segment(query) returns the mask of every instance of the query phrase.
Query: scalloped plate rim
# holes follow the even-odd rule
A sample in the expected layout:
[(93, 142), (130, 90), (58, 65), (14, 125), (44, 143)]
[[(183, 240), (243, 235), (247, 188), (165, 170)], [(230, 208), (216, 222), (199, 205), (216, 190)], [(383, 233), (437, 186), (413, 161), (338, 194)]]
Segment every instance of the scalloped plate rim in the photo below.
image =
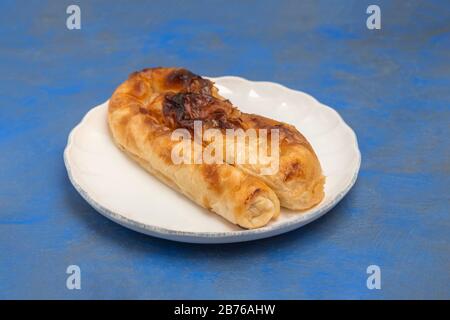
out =
[(251, 84), (273, 86), (298, 94), (304, 95), (322, 107), (331, 110), (343, 125), (345, 129), (352, 133), (353, 146), (358, 158), (353, 177), (344, 189), (324, 206), (309, 210), (306, 213), (277, 225), (268, 225), (261, 228), (246, 230), (219, 232), (208, 232), (180, 231), (164, 228), (156, 225), (144, 224), (128, 218), (101, 205), (89, 195), (76, 180), (72, 173), (70, 161), (68, 154), (72, 147), (74, 134), (84, 123), (91, 113), (107, 104), (109, 100), (91, 109), (84, 115), (82, 119), (71, 131), (68, 137), (68, 141), (63, 154), (64, 162), (68, 175), (70, 181), (79, 194), (97, 211), (104, 216), (117, 223), (132, 230), (145, 234), (156, 237), (174, 241), (193, 243), (228, 243), (250, 241), (270, 237), (294, 230), (303, 226), (319, 218), (330, 210), (341, 201), (354, 185), (357, 179), (361, 164), (361, 153), (358, 146), (357, 136), (351, 127), (347, 124), (336, 110), (319, 102), (316, 98), (304, 92), (292, 89), (278, 83), (266, 81), (254, 81), (235, 76), (224, 76), (220, 77), (205, 77), (215, 82), (228, 79), (247, 82)]

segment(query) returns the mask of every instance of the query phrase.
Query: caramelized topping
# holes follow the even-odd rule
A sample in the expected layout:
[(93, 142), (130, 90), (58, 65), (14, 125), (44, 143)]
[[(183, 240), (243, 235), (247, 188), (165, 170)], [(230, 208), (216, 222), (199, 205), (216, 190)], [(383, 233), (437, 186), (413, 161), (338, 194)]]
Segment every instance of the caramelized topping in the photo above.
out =
[(169, 88), (178, 88), (184, 90), (182, 91), (201, 93), (210, 95), (213, 84), (212, 82), (197, 75), (188, 70), (184, 69), (176, 69), (167, 75), (166, 82), (166, 86)]
[(201, 120), (206, 128), (217, 128), (221, 129), (234, 128), (241, 128), (241, 121), (238, 117), (240, 112), (233, 108), (230, 102), (219, 100), (209, 95), (193, 93), (167, 93), (163, 103), (163, 113), (166, 120), (171, 127), (180, 128), (194, 129), (194, 120)]

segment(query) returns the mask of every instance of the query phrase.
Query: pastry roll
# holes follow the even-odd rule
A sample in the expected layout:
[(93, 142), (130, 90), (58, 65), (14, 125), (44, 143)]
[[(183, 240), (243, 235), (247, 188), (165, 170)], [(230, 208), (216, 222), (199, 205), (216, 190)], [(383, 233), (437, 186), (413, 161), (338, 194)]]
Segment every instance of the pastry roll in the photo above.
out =
[(278, 217), (280, 210), (279, 200), (273, 191), (262, 181), (248, 174), (229, 164), (196, 164), (174, 163), (172, 159), (172, 150), (178, 142), (171, 139), (172, 129), (159, 121), (151, 111), (153, 105), (161, 102), (161, 98), (154, 90), (149, 82), (136, 81), (136, 75), (132, 75), (130, 79), (118, 87), (110, 99), (108, 113), (108, 123), (114, 140), (117, 145), (121, 149), (145, 169), (160, 180), (188, 197), (196, 203), (218, 214), (229, 221), (244, 228), (256, 228), (264, 226), (272, 219)]
[[(219, 130), (225, 135), (227, 129), (257, 130), (264, 129), (270, 134), (273, 129), (277, 129), (279, 141), (277, 159), (277, 168), (268, 174), (267, 166), (260, 163), (240, 162), (236, 161), (238, 146), (234, 148), (235, 152), (230, 154), (224, 151), (224, 161), (233, 165), (241, 171), (258, 178), (272, 188), (280, 200), (281, 206), (295, 210), (305, 210), (316, 205), (323, 199), (325, 178), (322, 174), (320, 163), (312, 147), (303, 135), (294, 126), (257, 115), (244, 113), (235, 108), (229, 101), (221, 97), (211, 81), (202, 78), (185, 69), (169, 68), (154, 68), (133, 74), (128, 81), (127, 94), (142, 100), (149, 113), (156, 121), (173, 130), (177, 128), (183, 128), (193, 131), (195, 120), (201, 120), (203, 130), (214, 128)], [(257, 154), (261, 146), (254, 146), (244, 141), (247, 155)], [(267, 144), (267, 154), (271, 154), (271, 146)]]

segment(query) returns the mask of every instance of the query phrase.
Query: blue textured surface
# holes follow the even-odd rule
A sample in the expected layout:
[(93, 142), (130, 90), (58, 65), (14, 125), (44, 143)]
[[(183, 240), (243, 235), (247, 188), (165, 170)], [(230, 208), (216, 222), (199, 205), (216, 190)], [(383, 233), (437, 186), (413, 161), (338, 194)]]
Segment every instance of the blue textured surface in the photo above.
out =
[[(2, 1), (0, 5), (0, 151), (0, 298), (7, 298), (434, 298), (450, 298), (450, 218), (449, 214), (450, 34), (450, 3), (446, 1), (375, 1), (382, 9), (382, 29), (373, 31), (366, 29), (366, 8), (372, 1), (235, 1), (133, 1)], [(106, 100), (118, 84), (133, 70), (156, 65), (186, 67), (198, 73), (211, 76), (236, 75), (255, 80), (274, 81), (309, 93), (337, 110), (357, 133), (363, 158), (359, 179), (347, 197), (330, 213), (308, 226), (278, 237), (249, 243), (224, 245), (189, 245), (151, 238), (126, 229), (97, 214), (77, 193), (68, 181), (62, 157), (68, 134), (90, 108)], [(70, 31), (65, 27), (66, 7), (73, 2), (79, 4), (82, 11), (82, 29)], [(372, 264), (380, 265), (382, 273), (382, 290), (367, 290), (366, 285), (366, 267)], [(66, 290), (66, 266), (78, 264), (82, 271), (82, 290)]]

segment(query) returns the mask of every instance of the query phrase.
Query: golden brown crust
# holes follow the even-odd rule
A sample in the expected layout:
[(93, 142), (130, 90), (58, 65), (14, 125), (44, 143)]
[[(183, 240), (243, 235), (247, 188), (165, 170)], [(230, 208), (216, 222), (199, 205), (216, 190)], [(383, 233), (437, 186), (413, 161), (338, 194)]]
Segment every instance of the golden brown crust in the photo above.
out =
[(108, 122), (113, 138), (118, 146), (150, 173), (168, 185), (192, 199), (196, 203), (222, 216), (226, 219), (245, 228), (256, 228), (266, 225), (272, 218), (276, 218), (279, 214), (279, 201), (274, 192), (262, 181), (228, 164), (174, 164), (171, 157), (171, 153), (177, 141), (172, 141), (171, 136), (172, 130), (162, 122), (160, 118), (153, 110), (160, 110), (163, 99), (160, 90), (187, 90), (204, 91), (207, 84), (206, 80), (200, 79), (189, 73), (182, 72), (177, 69), (172, 69), (172, 76), (168, 78), (164, 76), (166, 69), (147, 69), (142, 72), (132, 74), (129, 79), (119, 86), (109, 101)]
[[(138, 116), (145, 124), (144, 128), (159, 128), (148, 135), (147, 139), (154, 139), (153, 135), (167, 134), (172, 130), (178, 128), (185, 128), (192, 131), (194, 120), (202, 120), (204, 129), (216, 128), (222, 131), (229, 128), (246, 130), (253, 129), (278, 129), (280, 136), (280, 146), (279, 168), (278, 173), (271, 175), (261, 175), (261, 166), (250, 164), (234, 164), (232, 159), (224, 159), (236, 167), (228, 166), (242, 173), (253, 176), (274, 190), (280, 201), (282, 206), (297, 210), (305, 210), (319, 203), (324, 196), (323, 187), (325, 182), (319, 161), (313, 149), (307, 140), (295, 127), (281, 122), (257, 115), (244, 113), (235, 108), (229, 101), (221, 97), (211, 81), (202, 78), (185, 69), (177, 68), (152, 68), (131, 74), (128, 80), (118, 88), (111, 99), (110, 106), (110, 115), (120, 114), (120, 122), (116, 125), (111, 126), (113, 131), (126, 138), (126, 149), (143, 153), (147, 152), (142, 147), (142, 139), (136, 142), (137, 136), (148, 130), (140, 129), (134, 134), (130, 134), (129, 124), (132, 116)], [(214, 167), (202, 165), (203, 178), (206, 182), (211, 180), (211, 189), (219, 188), (214, 177)], [(160, 155), (164, 160), (165, 165), (171, 164), (170, 150), (160, 150)], [(206, 207), (210, 206), (207, 199), (201, 199), (197, 202)], [(127, 115), (122, 115), (124, 106), (126, 106)]]
[(146, 113), (149, 117), (171, 129), (182, 128), (193, 130), (194, 120), (202, 120), (204, 129), (213, 128), (224, 130), (229, 128), (238, 129), (267, 129), (270, 134), (270, 129), (278, 129), (280, 136), (280, 156), (279, 170), (276, 174), (268, 176), (259, 174), (262, 167), (248, 164), (236, 165), (242, 170), (261, 179), (271, 187), (280, 199), (281, 205), (288, 208), (298, 210), (305, 210), (315, 205), (321, 201), (324, 195), (323, 188), (325, 182), (319, 161), (311, 145), (306, 139), (294, 126), (261, 116), (241, 112), (237, 109), (227, 100), (221, 97), (211, 81), (202, 78), (184, 69), (170, 68), (155, 68), (132, 74), (129, 80), (130, 84), (128, 94), (132, 96), (141, 98), (144, 102), (141, 112)]

